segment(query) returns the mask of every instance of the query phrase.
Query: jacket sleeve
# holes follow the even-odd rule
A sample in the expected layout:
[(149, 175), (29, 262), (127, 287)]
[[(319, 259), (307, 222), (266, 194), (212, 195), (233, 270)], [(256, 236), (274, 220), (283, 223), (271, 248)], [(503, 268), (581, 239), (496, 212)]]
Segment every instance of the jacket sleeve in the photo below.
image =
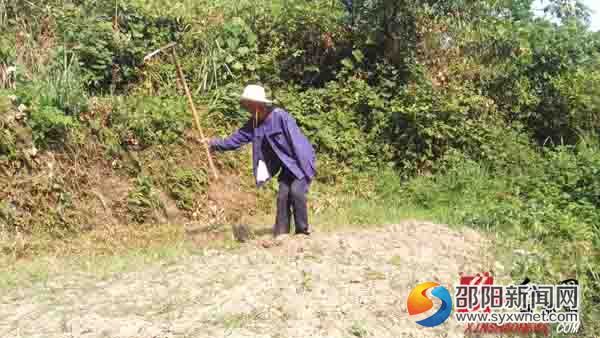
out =
[(239, 148), (243, 145), (250, 142), (253, 136), (253, 131), (250, 123), (248, 123), (228, 137), (224, 139), (211, 139), (210, 143), (209, 143), (212, 150), (220, 151), (224, 151), (235, 150)]
[(316, 158), (314, 150), (312, 146), (304, 134), (302, 133), (295, 120), (291, 115), (286, 114), (286, 115), (283, 119), (283, 129), (288, 139), (295, 157), (299, 163), (300, 167), (308, 179), (310, 182), (316, 172)]

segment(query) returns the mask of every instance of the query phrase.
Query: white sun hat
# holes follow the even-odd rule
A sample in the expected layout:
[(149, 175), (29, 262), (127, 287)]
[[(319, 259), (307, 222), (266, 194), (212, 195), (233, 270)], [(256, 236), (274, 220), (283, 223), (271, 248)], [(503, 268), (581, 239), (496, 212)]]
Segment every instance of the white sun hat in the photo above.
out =
[(267, 99), (266, 97), (265, 90), (262, 86), (256, 85), (250, 85), (246, 86), (240, 98), (241, 100), (245, 100), (257, 102), (268, 103), (272, 103), (272, 101)]

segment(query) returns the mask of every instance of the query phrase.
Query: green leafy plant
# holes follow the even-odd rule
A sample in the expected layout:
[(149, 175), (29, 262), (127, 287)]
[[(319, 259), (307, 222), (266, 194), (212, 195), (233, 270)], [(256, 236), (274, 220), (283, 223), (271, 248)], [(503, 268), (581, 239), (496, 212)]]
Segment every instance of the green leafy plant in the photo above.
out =
[(70, 116), (65, 115), (65, 113), (57, 108), (52, 106), (43, 106), (33, 110), (30, 114), (28, 122), (33, 132), (33, 139), (36, 144), (42, 146), (58, 146), (64, 143), (68, 135), (71, 130), (78, 127), (78, 123)]
[(129, 193), (127, 203), (127, 209), (129, 213), (129, 217), (135, 222), (139, 223), (143, 223), (153, 218), (156, 211), (161, 209), (164, 207), (159, 199), (152, 180), (149, 176), (137, 176), (135, 188)]
[(169, 97), (165, 98), (157, 97), (133, 97), (116, 101), (115, 113), (111, 118), (111, 126), (121, 137), (122, 143), (126, 145), (145, 147), (158, 144), (170, 144), (180, 142), (185, 128), (191, 126), (191, 117), (183, 97)]
[(170, 193), (176, 201), (178, 208), (188, 210), (192, 210), (194, 205), (194, 197), (198, 194), (205, 190), (208, 181), (208, 177), (204, 171), (184, 168), (179, 168), (170, 173), (167, 179), (167, 185)]

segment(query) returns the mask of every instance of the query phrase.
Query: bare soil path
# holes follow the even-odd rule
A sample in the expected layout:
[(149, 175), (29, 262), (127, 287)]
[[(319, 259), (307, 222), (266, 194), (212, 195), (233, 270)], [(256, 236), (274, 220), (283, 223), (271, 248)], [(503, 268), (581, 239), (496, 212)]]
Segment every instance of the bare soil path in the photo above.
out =
[(314, 234), (311, 238), (289, 237), (276, 246), (264, 248), (257, 239), (233, 251), (210, 250), (203, 255), (186, 257), (174, 264), (144, 267), (135, 272), (117, 275), (107, 281), (98, 281), (73, 271), (37, 287), (11, 291), (0, 296), (0, 337), (30, 337), (49, 338), (78, 337), (143, 338), (200, 337), (462, 337), (463, 329), (450, 320), (436, 328), (421, 328), (407, 315), (405, 298), (416, 284), (427, 281), (437, 281), (449, 287), (456, 283), (460, 272), (473, 273), (490, 270), (494, 259), (482, 255), (489, 243), (483, 236), (472, 230), (452, 230), (446, 226), (423, 222), (408, 221), (397, 225), (331, 233)]

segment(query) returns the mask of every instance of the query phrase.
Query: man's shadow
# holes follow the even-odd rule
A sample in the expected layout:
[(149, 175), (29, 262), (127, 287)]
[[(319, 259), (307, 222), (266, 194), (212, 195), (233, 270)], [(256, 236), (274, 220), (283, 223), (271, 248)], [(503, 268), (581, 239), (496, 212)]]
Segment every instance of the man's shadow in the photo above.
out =
[(186, 234), (191, 236), (210, 233), (217, 234), (224, 234), (230, 231), (233, 233), (235, 239), (240, 242), (244, 242), (248, 240), (273, 234), (273, 226), (250, 226), (246, 224), (235, 224), (230, 226), (224, 225), (215, 225), (195, 227), (186, 229)]

